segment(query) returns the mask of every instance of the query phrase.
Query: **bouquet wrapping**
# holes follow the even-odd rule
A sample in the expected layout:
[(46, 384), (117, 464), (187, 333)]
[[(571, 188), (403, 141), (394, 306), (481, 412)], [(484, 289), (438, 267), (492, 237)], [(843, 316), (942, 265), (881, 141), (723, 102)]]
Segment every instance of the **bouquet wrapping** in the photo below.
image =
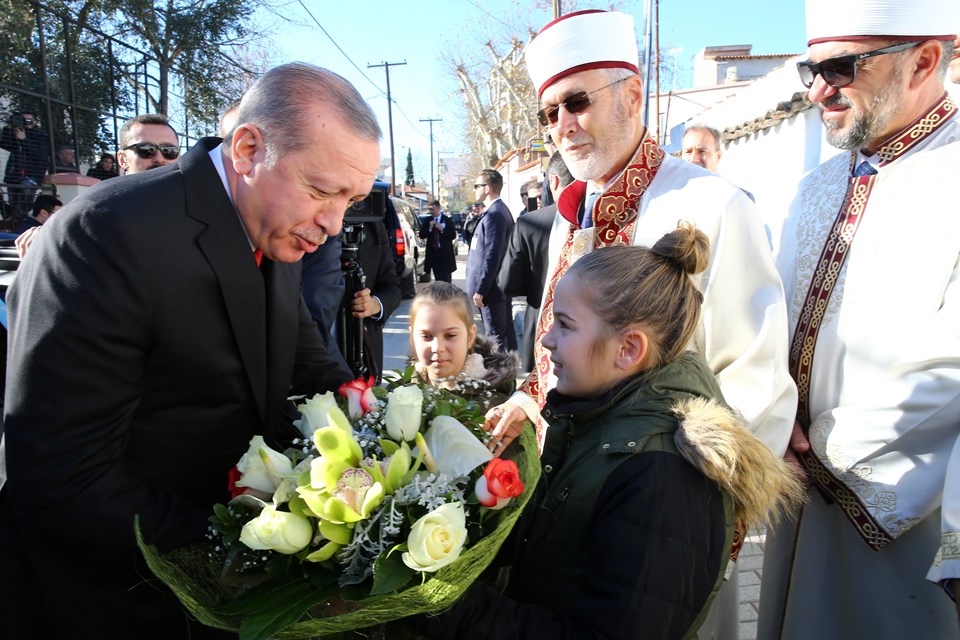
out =
[(459, 381), (452, 390), (424, 385), (409, 368), (384, 388), (359, 380), (342, 386), (338, 394), (317, 395), (298, 406), (302, 418), (294, 423), (304, 436), (283, 452), (270, 449), (258, 435), (230, 475), (234, 499), (227, 505), (215, 505), (209, 541), (161, 554), (137, 533), (138, 542), (151, 570), (170, 588), (198, 621), (216, 628), (239, 631), (242, 640), (314, 637), (369, 627), (416, 614), (438, 612), (452, 605), (490, 564), (532, 494), (540, 472), (535, 434), (528, 428), (502, 458), (493, 458), (484, 442), (490, 438), (480, 429), (491, 394), (479, 380)]

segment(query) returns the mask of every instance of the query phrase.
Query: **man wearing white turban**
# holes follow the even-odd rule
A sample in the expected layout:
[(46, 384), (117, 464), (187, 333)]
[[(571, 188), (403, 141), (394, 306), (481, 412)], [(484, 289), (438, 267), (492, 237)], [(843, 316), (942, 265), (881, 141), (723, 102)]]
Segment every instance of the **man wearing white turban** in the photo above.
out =
[[(525, 416), (535, 422), (548, 391), (556, 385), (549, 357), (541, 342), (553, 322), (553, 295), (556, 284), (572, 262), (588, 251), (616, 244), (652, 245), (682, 219), (692, 222), (711, 239), (711, 253), (709, 269), (697, 281), (704, 295), (703, 314), (690, 348), (704, 355), (718, 379), (726, 401), (742, 413), (755, 434), (779, 455), (784, 452), (795, 412), (796, 392), (786, 366), (786, 315), (782, 289), (769, 249), (763, 225), (752, 202), (739, 189), (709, 171), (666, 154), (650, 136), (642, 122), (644, 91), (638, 72), (638, 52), (632, 16), (618, 12), (586, 11), (569, 14), (546, 25), (526, 48), (526, 64), (544, 108), (538, 114), (576, 180), (562, 192), (550, 237), (549, 266), (535, 345), (535, 370), (507, 405), (493, 433), (509, 443)], [(721, 590), (705, 629), (724, 627), (728, 630), (713, 637), (739, 638), (736, 571)]]
[(808, 60), (798, 63), (799, 75), (820, 112), (829, 144), (845, 150), (807, 175), (800, 184), (783, 229), (778, 267), (783, 279), (791, 321), (790, 367), (799, 389), (798, 414), (788, 454), (802, 465), (810, 479), (809, 502), (796, 520), (768, 534), (757, 635), (759, 639), (960, 638), (952, 604), (935, 582), (955, 593), (960, 570), (960, 270), (960, 226), (955, 197), (947, 188), (960, 178), (960, 121), (957, 106), (944, 93), (944, 81), (960, 19), (957, 0), (807, 0)]

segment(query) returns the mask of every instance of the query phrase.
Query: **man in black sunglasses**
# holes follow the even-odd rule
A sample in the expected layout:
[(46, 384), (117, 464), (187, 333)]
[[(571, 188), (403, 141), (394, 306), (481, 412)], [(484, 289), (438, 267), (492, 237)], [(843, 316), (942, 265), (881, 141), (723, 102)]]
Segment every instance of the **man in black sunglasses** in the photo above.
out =
[[(651, 246), (676, 227), (678, 219), (688, 220), (709, 236), (711, 243), (710, 276), (703, 280), (705, 299), (696, 345), (718, 377), (725, 400), (742, 412), (757, 436), (779, 455), (786, 447), (796, 402), (796, 388), (788, 375), (785, 349), (786, 308), (764, 229), (753, 203), (739, 190), (715, 174), (665, 153), (646, 131), (642, 116), (645, 92), (640, 76), (634, 21), (631, 15), (615, 12), (587, 11), (569, 14), (545, 26), (526, 48), (526, 63), (541, 103), (538, 116), (575, 179), (558, 200), (558, 214), (550, 235), (550, 257), (535, 348), (536, 367), (496, 421), (494, 436), (509, 444), (525, 417), (536, 423), (542, 402), (554, 383), (549, 356), (541, 340), (550, 327), (554, 287), (570, 263), (588, 251), (623, 243)], [(624, 598), (622, 606), (605, 606), (605, 610), (625, 610), (624, 618), (602, 622), (633, 630), (630, 634), (609, 631), (608, 636), (639, 637), (651, 631), (643, 625), (653, 618), (671, 617), (676, 623), (678, 638), (695, 620), (698, 607), (661, 608), (635, 604), (641, 600), (669, 605), (673, 598), (660, 583), (640, 586), (653, 597), (630, 600), (635, 584), (610, 587)], [(704, 630), (715, 637), (739, 637), (735, 577), (722, 588), (718, 598), (730, 626), (724, 628), (711, 617)], [(541, 576), (542, 600), (571, 601), (579, 596), (564, 591), (563, 581)], [(680, 567), (685, 559), (681, 554), (665, 557), (663, 566)], [(696, 586), (705, 603), (713, 582)], [(596, 552), (614, 557), (616, 540)], [(698, 528), (678, 520), (673, 524), (684, 531)], [(652, 539), (630, 540), (628, 544), (659, 544)]]
[(126, 122), (120, 130), (120, 148), (117, 157), (122, 174), (133, 174), (171, 164), (177, 160), (180, 152), (178, 136), (165, 115), (159, 114), (141, 114)]
[(787, 455), (809, 477), (808, 503), (798, 518), (767, 532), (758, 628), (758, 638), (838, 640), (842, 638), (958, 638), (957, 609), (931, 581), (957, 595), (960, 575), (960, 436), (960, 228), (956, 192), (960, 171), (960, 118), (957, 106), (943, 90), (960, 18), (958, 1), (807, 0), (808, 58), (798, 64), (799, 76), (820, 113), (827, 141), (843, 151), (807, 174), (791, 197), (777, 261), (790, 311), (790, 370), (800, 389), (797, 416)]

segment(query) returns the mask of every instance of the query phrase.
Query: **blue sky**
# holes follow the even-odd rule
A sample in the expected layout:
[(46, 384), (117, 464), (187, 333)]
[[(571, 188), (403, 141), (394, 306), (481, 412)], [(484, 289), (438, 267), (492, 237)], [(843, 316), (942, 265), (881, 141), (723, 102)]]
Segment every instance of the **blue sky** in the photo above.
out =
[[(433, 124), (434, 152), (462, 153), (467, 150), (462, 141), (458, 85), (451, 72), (449, 59), (461, 59), (471, 66), (486, 58), (485, 44), (489, 39), (503, 52), (510, 34), (526, 39), (528, 27), (536, 30), (553, 18), (552, 3), (544, 0), (424, 0), (416, 3), (392, 0), (289, 0), (281, 12), (301, 25), (280, 25), (274, 35), (274, 62), (305, 60), (331, 69), (351, 80), (376, 111), (385, 132), (381, 155), (388, 157), (386, 82), (384, 68), (367, 69), (368, 64), (406, 61), (407, 65), (390, 68), (395, 150), (398, 175), (404, 170), (408, 148), (412, 150), (418, 180), (429, 181), (429, 128), (425, 118), (443, 118)], [(752, 44), (754, 54), (797, 53), (805, 49), (803, 0), (787, 0), (784, 6), (760, 0), (661, 0), (659, 9), (660, 49), (683, 48), (677, 55), (678, 87), (688, 86), (692, 73), (692, 60), (701, 47), (713, 45)], [(644, 1), (618, 3), (615, 8), (634, 15), (638, 37), (642, 44)], [(580, 3), (579, 8), (610, 8), (610, 5)], [(565, 1), (564, 12), (571, 10)]]

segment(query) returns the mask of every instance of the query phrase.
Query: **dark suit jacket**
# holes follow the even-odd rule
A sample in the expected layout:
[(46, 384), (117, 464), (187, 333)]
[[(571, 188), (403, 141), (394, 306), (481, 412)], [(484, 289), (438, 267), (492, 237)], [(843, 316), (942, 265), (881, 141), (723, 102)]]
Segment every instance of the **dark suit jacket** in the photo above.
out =
[(29, 215), (23, 219), (14, 231), (13, 233), (18, 234), (24, 233), (26, 231), (31, 228), (36, 227), (42, 226), (42, 223), (35, 218), (31, 215)]
[(468, 255), (466, 286), (467, 293), (471, 296), (476, 293), (481, 293), (485, 302), (495, 302), (505, 298), (497, 283), (497, 278), (508, 245), (510, 233), (514, 225), (514, 220), (509, 210), (502, 200), (497, 200), (488, 207), (476, 228)]
[(382, 223), (364, 223), (365, 236), (360, 248), (360, 261), (366, 276), (366, 286), (371, 289), (372, 294), (380, 299), (384, 312), (378, 321), (370, 317), (364, 319), (364, 346), (366, 363), (371, 373), (379, 382), (383, 369), (383, 327), (401, 302), (400, 280), (393, 257), (386, 228)]
[(556, 205), (551, 205), (518, 218), (511, 234), (508, 248), (499, 273), (498, 284), (506, 296), (517, 297), (525, 296), (528, 306), (539, 308), (549, 267), (549, 239), (557, 209)]
[(457, 232), (455, 223), (451, 217), (445, 214), (441, 216), (444, 227), (440, 235), (440, 249), (436, 247), (434, 242), (435, 238), (431, 229), (431, 218), (422, 224), (418, 235), (425, 240), (426, 252), (424, 262), (425, 272), (434, 269), (451, 273), (456, 272), (456, 258), (454, 250), (454, 243), (457, 237)]
[(17, 623), (45, 637), (75, 637), (80, 628), (87, 637), (186, 637), (184, 618), (174, 600), (149, 579), (134, 543), (133, 518), (138, 513), (146, 539), (164, 551), (203, 538), (213, 503), (226, 500), (227, 475), (256, 433), (274, 440), (288, 395), (330, 389), (351, 378), (325, 350), (300, 296), (300, 265), (265, 262), (258, 271), (238, 216), (207, 154), (220, 140), (204, 139), (176, 164), (96, 185), (53, 217), (22, 266), (8, 296), (11, 320), (9, 371), (4, 420), (9, 477), (0, 500), (0, 558), (7, 584), (16, 584), (22, 597), (0, 598), (0, 625), (14, 626), (5, 637), (31, 637)]

